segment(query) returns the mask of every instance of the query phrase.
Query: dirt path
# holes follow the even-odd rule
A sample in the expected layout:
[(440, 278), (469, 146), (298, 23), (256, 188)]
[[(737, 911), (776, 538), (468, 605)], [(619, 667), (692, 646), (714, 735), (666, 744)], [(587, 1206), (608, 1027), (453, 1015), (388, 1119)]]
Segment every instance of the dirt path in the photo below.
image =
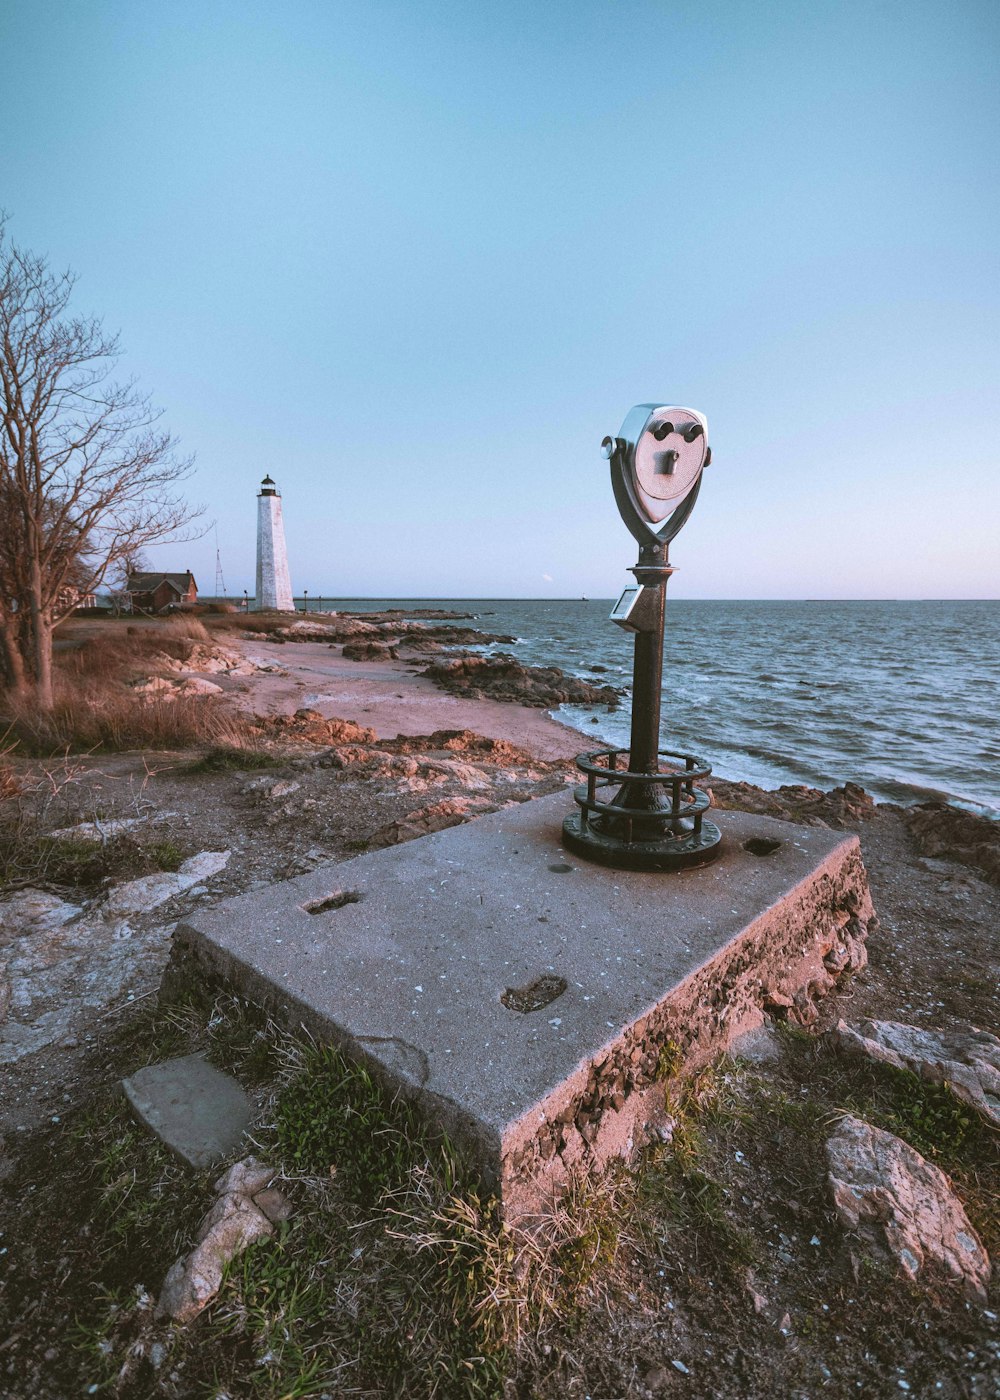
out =
[(470, 729), (489, 738), (508, 740), (545, 761), (574, 757), (586, 744), (578, 731), (562, 724), (542, 710), (489, 700), (469, 700), (446, 694), (402, 660), (352, 661), (342, 658), (340, 646), (317, 642), (277, 644), (263, 641), (233, 640), (226, 636), (225, 646), (240, 650), (248, 659), (280, 665), (287, 675), (261, 674), (249, 680), (216, 678), (241, 706), (261, 715), (290, 714), (301, 707), (313, 708), (324, 716), (348, 719), (374, 728), (380, 739), (431, 733), (441, 729)]

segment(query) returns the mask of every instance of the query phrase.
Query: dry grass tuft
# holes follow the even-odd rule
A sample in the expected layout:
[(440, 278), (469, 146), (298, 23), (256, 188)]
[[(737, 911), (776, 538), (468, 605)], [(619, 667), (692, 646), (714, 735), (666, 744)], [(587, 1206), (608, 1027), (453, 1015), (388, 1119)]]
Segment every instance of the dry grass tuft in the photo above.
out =
[(260, 737), (249, 719), (226, 708), (216, 697), (180, 696), (173, 698), (141, 697), (116, 680), (84, 675), (72, 681), (62, 677), (57, 684), (55, 704), (51, 712), (41, 713), (30, 702), (8, 697), (4, 706), (4, 720), (20, 754), (42, 756), (74, 752), (141, 750), (172, 750), (222, 746), (231, 749), (258, 749)]
[(0, 723), (6, 727), (8, 748), (20, 755), (45, 756), (79, 752), (138, 750), (180, 750), (194, 748), (259, 751), (261, 737), (250, 719), (228, 709), (218, 697), (139, 695), (128, 684), (162, 669), (163, 658), (184, 662), (196, 644), (211, 643), (211, 634), (197, 617), (177, 616), (146, 623), (110, 624), (78, 645), (67, 645), (56, 652), (55, 704), (49, 713), (39, 713), (31, 699), (10, 695), (0, 698)]
[(68, 679), (76, 680), (89, 677), (124, 680), (147, 674), (158, 657), (165, 656), (175, 660), (186, 660), (195, 644), (211, 642), (211, 635), (199, 619), (181, 616), (150, 624), (129, 624), (125, 626), (111, 626), (74, 647), (56, 652), (56, 662), (59, 672)]
[(462, 1318), (486, 1354), (513, 1353), (531, 1338), (535, 1343), (573, 1314), (576, 1309), (613, 1289), (623, 1228), (636, 1194), (635, 1179), (623, 1169), (598, 1176), (574, 1175), (544, 1212), (511, 1225), (501, 1221), (495, 1201), (484, 1201), (467, 1189), (457, 1189), (423, 1165), (414, 1169), (403, 1190), (385, 1195), (379, 1205), (389, 1219), (384, 1235), (403, 1244), (400, 1265), (412, 1290), (425, 1289), (424, 1307), (449, 1307), (453, 1318)]

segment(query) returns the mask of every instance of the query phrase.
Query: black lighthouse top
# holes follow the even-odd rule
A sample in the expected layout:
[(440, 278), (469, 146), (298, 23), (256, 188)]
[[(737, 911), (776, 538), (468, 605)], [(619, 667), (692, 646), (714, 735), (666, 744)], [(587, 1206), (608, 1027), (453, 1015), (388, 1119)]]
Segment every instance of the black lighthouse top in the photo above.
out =
[(263, 496), (274, 495), (278, 495), (276, 484), (270, 476), (266, 475), (261, 484), (261, 488), (259, 495)]

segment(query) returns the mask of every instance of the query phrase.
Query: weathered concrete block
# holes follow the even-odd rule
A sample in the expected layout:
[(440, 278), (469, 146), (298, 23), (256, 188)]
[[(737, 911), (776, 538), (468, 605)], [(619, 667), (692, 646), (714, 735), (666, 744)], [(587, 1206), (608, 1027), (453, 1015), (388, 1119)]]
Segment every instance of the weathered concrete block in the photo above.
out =
[(240, 1144), (250, 1116), (249, 1102), (239, 1083), (196, 1054), (147, 1066), (121, 1082), (123, 1089), (136, 1116), (171, 1150), (194, 1168), (204, 1167), (228, 1154)]
[(765, 1007), (803, 1022), (840, 975), (864, 963), (864, 940), (874, 917), (857, 837), (736, 812), (718, 812), (725, 848), (713, 866), (672, 874), (615, 871), (568, 858), (559, 845), (567, 798), (562, 792), (388, 849), (323, 866), (306, 875), (190, 915), (176, 930), (169, 979), (218, 980), (252, 999), (289, 1025), (302, 1024), (373, 1066), (476, 1154), (487, 1181), (501, 1188), (508, 1208), (526, 1209), (569, 1171), (631, 1154), (664, 1122), (664, 1080), (680, 1067), (696, 1067), (764, 1020)]

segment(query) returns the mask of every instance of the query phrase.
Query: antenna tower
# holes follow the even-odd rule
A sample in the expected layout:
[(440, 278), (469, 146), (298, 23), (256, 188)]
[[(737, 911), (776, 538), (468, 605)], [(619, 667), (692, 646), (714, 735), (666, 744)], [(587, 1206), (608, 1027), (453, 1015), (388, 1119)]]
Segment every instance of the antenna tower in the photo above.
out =
[(217, 526), (215, 530), (216, 550), (215, 595), (216, 599), (220, 601), (224, 600), (225, 596), (225, 586), (221, 561), (221, 554), (219, 548)]

